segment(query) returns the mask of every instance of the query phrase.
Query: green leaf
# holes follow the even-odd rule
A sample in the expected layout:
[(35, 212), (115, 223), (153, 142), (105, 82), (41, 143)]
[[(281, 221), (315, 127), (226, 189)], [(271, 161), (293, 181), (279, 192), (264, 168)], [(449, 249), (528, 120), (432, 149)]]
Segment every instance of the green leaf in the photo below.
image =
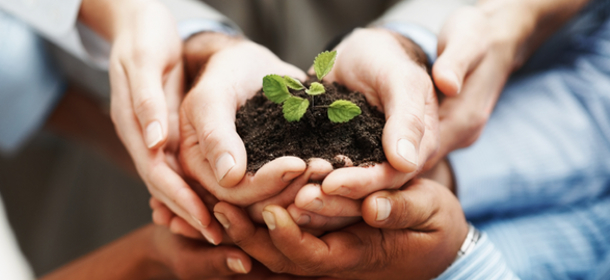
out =
[(263, 80), (263, 91), (266, 97), (273, 102), (279, 104), (285, 101), (290, 95), (288, 89), (284, 80), (281, 76), (272, 74), (264, 77)]
[(361, 109), (355, 104), (349, 101), (345, 100), (337, 100), (330, 105), (328, 109), (328, 116), (331, 122), (338, 123), (344, 123), (349, 121), (355, 117), (361, 114)]
[(283, 111), (285, 119), (290, 122), (299, 121), (305, 113), (309, 105), (309, 101), (299, 97), (291, 96), (287, 98), (283, 106)]
[(300, 90), (305, 88), (300, 81), (293, 78), (289, 76), (285, 76), (283, 77), (285, 82), (288, 87), (294, 90)]
[(315, 58), (314, 63), (314, 69), (316, 73), (318, 80), (321, 81), (331, 70), (334, 64), (336, 59), (337, 52), (338, 51), (334, 50), (330, 52), (326, 51), (321, 53)]
[(322, 84), (317, 82), (313, 82), (312, 84), (311, 82), (310, 88), (305, 90), (306, 93), (313, 96), (320, 95), (324, 93), (325, 93), (325, 89), (323, 85)]

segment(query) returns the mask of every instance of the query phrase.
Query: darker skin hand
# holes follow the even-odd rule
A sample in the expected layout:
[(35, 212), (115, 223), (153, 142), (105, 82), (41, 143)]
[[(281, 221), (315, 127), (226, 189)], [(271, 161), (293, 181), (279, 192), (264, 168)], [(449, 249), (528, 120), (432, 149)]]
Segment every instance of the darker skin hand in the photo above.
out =
[(400, 190), (376, 192), (364, 200), (362, 212), (365, 221), (335, 232), (328, 233), (318, 238), (301, 230), (284, 208), (273, 205), (265, 206), (263, 215), (269, 228), (255, 226), (243, 211), (227, 203), (220, 202), (214, 209), (215, 215), (222, 224), (233, 241), (247, 253), (275, 272), (312, 276), (325, 276), (355, 279), (429, 279), (439, 275), (452, 263), (467, 233), (467, 224), (458, 201), (452, 193), (444, 187), (432, 181), (426, 180), (416, 180)]

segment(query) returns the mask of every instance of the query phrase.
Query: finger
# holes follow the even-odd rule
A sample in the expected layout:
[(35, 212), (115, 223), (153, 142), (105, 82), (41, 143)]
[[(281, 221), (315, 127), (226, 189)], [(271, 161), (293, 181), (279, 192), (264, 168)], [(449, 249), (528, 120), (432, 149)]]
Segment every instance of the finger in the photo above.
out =
[(244, 207), (256, 202), (269, 198), (279, 193), (287, 187), (293, 180), (304, 172), (307, 166), (305, 162), (299, 158), (295, 157), (283, 157), (275, 159), (261, 167), (254, 175), (248, 174), (235, 186), (231, 188), (225, 188), (219, 185), (215, 179), (211, 166), (203, 157), (203, 155), (197, 146), (188, 147), (183, 145), (183, 150), (181, 154), (181, 159), (183, 162), (183, 167), (188, 175), (193, 177), (198, 181), (213, 195), (220, 200), (226, 201)]
[(175, 234), (182, 235), (189, 238), (196, 239), (202, 239), (203, 237), (201, 233), (196, 229), (191, 226), (190, 225), (190, 224), (180, 217), (178, 216), (173, 216), (173, 217), (170, 222), (169, 227), (170, 231)]
[(438, 112), (438, 103), (436, 95), (432, 95), (427, 102), (425, 116), (425, 133), (420, 146), (420, 154), (424, 160), (424, 166), (420, 172), (420, 173), (428, 170), (433, 167), (431, 160), (435, 158), (440, 149), (441, 142)]
[[(239, 249), (231, 246), (221, 246), (217, 247), (205, 247), (205, 249), (190, 250), (182, 253), (186, 255), (179, 259), (192, 260), (197, 262), (197, 270), (203, 272), (202, 276), (215, 277), (222, 276), (226, 276), (238, 274), (245, 274), (251, 271), (252, 267), (252, 262), (249, 256)], [(174, 265), (179, 268), (183, 267), (184, 272), (176, 271), (177, 276), (185, 278), (192, 279), (193, 264), (182, 263)]]
[(313, 229), (318, 230), (323, 232), (330, 231), (334, 231), (338, 229), (343, 228), (347, 226), (355, 223), (361, 220), (361, 217), (330, 217), (317, 214), (309, 211), (303, 210), (299, 208), (293, 204), (290, 204), (287, 209), (296, 224), (302, 227), (309, 229)]
[(212, 221), (211, 216), (197, 195), (175, 172), (165, 165), (160, 165), (152, 171), (151, 181), (160, 183), (154, 187), (149, 189), (156, 197), (160, 198), (163, 203), (175, 213), (184, 219), (193, 227), (198, 229), (206, 238), (211, 244), (219, 244), (222, 239), (222, 233), (218, 227), (211, 227)]
[(151, 65), (147, 63), (142, 65), (127, 64), (125, 70), (128, 77), (133, 109), (143, 133), (146, 146), (151, 149), (160, 147), (166, 141), (168, 133), (168, 113), (163, 86), (163, 70), (161, 65)]
[(265, 206), (272, 204), (287, 207), (294, 202), (296, 196), (300, 189), (310, 181), (319, 181), (323, 179), (333, 170), (332, 164), (325, 160), (317, 158), (313, 158), (307, 161), (307, 169), (303, 174), (296, 178), (283, 190), (279, 194), (268, 199), (263, 200), (247, 207), (247, 210), (252, 220), (258, 223), (263, 223), (262, 211)]
[(186, 103), (186, 111), (187, 117), (195, 128), (200, 147), (204, 157), (209, 163), (213, 171), (217, 184), (223, 187), (232, 187), (242, 180), (246, 172), (247, 162), (246, 151), (243, 142), (237, 133), (235, 125), (236, 103), (234, 95), (223, 92), (218, 92), (213, 89), (204, 90), (197, 86), (189, 93), (189, 98), (193, 98), (192, 102)]
[(366, 167), (354, 167), (342, 168), (334, 171), (327, 176), (322, 183), (322, 190), (325, 194), (332, 195), (338, 195), (353, 199), (361, 199), (376, 191), (384, 189), (395, 189), (399, 188), (410, 179), (415, 176), (415, 173), (403, 173), (393, 168), (393, 166), (387, 163), (382, 163), (374, 166)]
[(370, 226), (374, 227), (390, 229), (407, 229), (418, 230), (427, 228), (428, 224), (440, 210), (442, 198), (447, 193), (441, 193), (436, 183), (428, 180), (415, 180), (403, 190), (387, 191), (381, 191), (373, 194), (365, 199), (362, 206), (363, 218)]
[(265, 208), (263, 216), (268, 227), (270, 236), (276, 248), (299, 267), (306, 271), (310, 275), (323, 275), (328, 271), (332, 271), (336, 272), (351, 268), (358, 262), (358, 255), (356, 249), (361, 242), (359, 238), (352, 234), (347, 232), (336, 232), (321, 239), (302, 231), (289, 214), (284, 208), (274, 205), (270, 205)]
[(396, 67), (392, 67), (393, 71), (388, 70), (387, 79), (379, 86), (379, 90), (386, 117), (386, 123), (383, 130), (382, 143), (387, 160), (395, 169), (404, 173), (416, 172), (423, 164), (424, 158), (419, 155), (420, 145), (425, 132), (425, 116), (426, 98), (433, 93), (433, 87), (430, 79), (423, 69), (414, 63), (409, 63)]
[(295, 199), (295, 203), (296, 207), (319, 214), (320, 215), (332, 217), (356, 217), (361, 216), (361, 201), (355, 200), (340, 196), (323, 194), (320, 185), (316, 184), (309, 184), (300, 189)]
[(161, 202), (155, 198), (153, 197), (152, 196), (149, 200), (149, 207), (150, 205), (151, 209), (155, 209), (161, 207), (165, 207), (165, 205)]
[(214, 214), (219, 222), (222, 224), (226, 232), (236, 245), (240, 247), (243, 251), (257, 260), (274, 272), (291, 272), (295, 269), (293, 265), (274, 245), (266, 228), (256, 227), (250, 220), (243, 211), (236, 207), (225, 202), (219, 202), (214, 209)]
[(163, 205), (153, 208), (152, 219), (153, 217), (153, 222), (157, 225), (169, 227), (172, 218), (175, 216), (173, 212), (168, 208), (164, 205)]
[(480, 62), (484, 56), (487, 48), (486, 36), (484, 34), (486, 26), (482, 15), (470, 6), (457, 11), (449, 18), (439, 34), (438, 52), (439, 56), (432, 68), (432, 75), (435, 83), (441, 92), (449, 96), (453, 96), (460, 93), (465, 78)]
[(454, 97), (445, 99), (439, 109), (439, 118), (440, 148), (433, 161), (437, 162), (442, 158), (455, 149), (467, 147), (474, 143), (480, 135), (493, 109), (509, 73), (503, 70), (509, 66), (488, 57), (482, 61), (480, 65), (471, 73), (465, 83), (461, 94)]
[[(188, 221), (190, 225), (198, 229), (213, 243), (220, 242), (222, 235), (220, 230), (214, 231), (205, 228), (211, 221), (210, 215), (196, 195), (178, 174), (165, 163), (165, 154), (161, 150), (150, 151), (142, 143), (142, 137), (141, 130), (137, 129), (138, 123), (133, 111), (132, 101), (130, 97), (125, 73), (123, 67), (116, 61), (111, 64), (110, 74), (112, 90), (111, 94), (112, 118), (117, 127), (118, 134), (130, 153), (135, 162), (138, 169), (152, 195), (157, 198), (173, 212)], [(115, 60), (114, 56), (111, 60)]]

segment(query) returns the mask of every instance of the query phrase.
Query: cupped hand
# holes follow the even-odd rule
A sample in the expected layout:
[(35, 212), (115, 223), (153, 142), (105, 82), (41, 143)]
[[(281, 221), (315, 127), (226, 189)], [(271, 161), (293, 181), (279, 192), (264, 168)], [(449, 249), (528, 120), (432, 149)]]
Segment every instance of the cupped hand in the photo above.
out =
[(425, 67), (425, 55), (416, 45), (407, 39), (384, 29), (371, 29), (357, 29), (337, 46), (337, 59), (334, 67), (325, 80), (338, 82), (353, 90), (363, 93), (369, 103), (385, 113), (386, 121), (382, 137), (383, 148), (388, 162), (369, 167), (348, 167), (339, 169), (329, 174), (322, 184), (322, 189), (325, 194), (339, 195), (355, 199), (360, 199), (375, 191), (383, 189), (397, 189), (421, 171), (426, 161), (436, 152), (439, 143), (437, 127), (437, 102), (432, 83)]
[(219, 225), (210, 226), (213, 219), (194, 191), (190, 188), (182, 178), (177, 156), (179, 136), (178, 110), (183, 96), (184, 76), (182, 57), (182, 42), (173, 17), (166, 7), (154, 0), (128, 0), (117, 2), (101, 0), (83, 0), (78, 18), (112, 42), (109, 69), (111, 88), (111, 116), (119, 136), (129, 152), (139, 173), (151, 194), (162, 202), (205, 236), (211, 237), (221, 235)]
[(414, 180), (400, 190), (387, 190), (374, 193), (364, 200), (362, 211), (365, 221), (338, 231), (329, 233), (318, 238), (301, 230), (291, 217), (287, 210), (277, 205), (270, 205), (264, 208), (263, 214), (267, 227), (258, 227), (251, 222), (244, 211), (227, 203), (221, 202), (214, 209), (214, 214), (223, 225), (233, 241), (247, 253), (273, 271), (298, 275), (323, 276), (354, 279), (429, 279), (439, 275), (451, 264), (466, 236), (468, 228), (464, 215), (457, 199), (448, 189), (432, 181), (426, 180)]
[[(264, 47), (240, 38), (232, 38), (225, 35), (204, 33), (187, 42), (185, 58), (187, 62), (187, 69), (193, 68), (200, 73), (196, 78), (181, 107), (181, 162), (187, 176), (196, 180), (218, 199), (243, 206), (268, 198), (278, 193), (306, 170), (306, 163), (297, 157), (280, 157), (266, 164), (254, 174), (246, 174), (247, 160), (245, 147), (235, 128), (236, 111), (261, 89), (263, 76), (270, 74), (288, 75), (300, 79), (305, 79), (305, 74), (297, 68), (282, 61)], [(208, 44), (216, 44), (215, 50), (205, 55), (201, 48), (210, 48)]]
[[(318, 235), (326, 231), (335, 230), (354, 223), (362, 219), (359, 209), (361, 204), (358, 204), (358, 213), (344, 216), (329, 217), (310, 212), (305, 211), (295, 206), (295, 198), (303, 189), (314, 188), (320, 189), (320, 185), (316, 183), (322, 181), (333, 169), (332, 164), (322, 159), (315, 158), (308, 160), (307, 169), (280, 192), (271, 197), (243, 207), (253, 221), (259, 223), (264, 223), (262, 215), (263, 209), (268, 205), (277, 205), (288, 208), (298, 224), (311, 233)], [(201, 238), (201, 234), (180, 217), (175, 214), (166, 206), (155, 198), (151, 198), (150, 206), (153, 211), (153, 220), (155, 224), (167, 227), (174, 233), (196, 239)], [(195, 187), (195, 189), (208, 208), (213, 208), (219, 200), (211, 194), (201, 187)], [(339, 197), (348, 203), (340, 204), (330, 204), (337, 208), (352, 202), (347, 199)], [(354, 208), (350, 208), (344, 213), (350, 213)]]

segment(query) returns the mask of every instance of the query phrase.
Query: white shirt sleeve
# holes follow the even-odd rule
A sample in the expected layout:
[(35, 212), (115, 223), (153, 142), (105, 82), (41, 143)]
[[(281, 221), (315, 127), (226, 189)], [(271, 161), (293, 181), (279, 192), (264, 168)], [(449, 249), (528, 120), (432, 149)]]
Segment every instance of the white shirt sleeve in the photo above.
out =
[(20, 251), (16, 240), (12, 232), (5, 213), (4, 210), (4, 205), (0, 196), (0, 273), (0, 279), (23, 280), (28, 280), (35, 279), (32, 271), (25, 258)]

